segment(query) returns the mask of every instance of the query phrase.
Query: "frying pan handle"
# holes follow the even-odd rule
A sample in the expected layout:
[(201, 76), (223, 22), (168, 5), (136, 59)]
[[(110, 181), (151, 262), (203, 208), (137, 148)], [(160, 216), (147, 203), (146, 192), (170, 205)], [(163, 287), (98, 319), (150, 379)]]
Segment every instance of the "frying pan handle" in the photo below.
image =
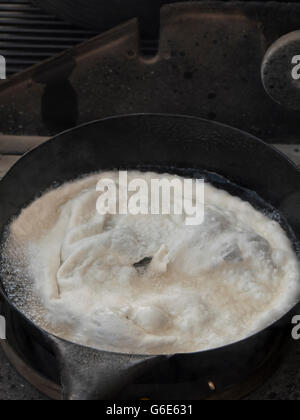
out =
[(128, 385), (147, 371), (152, 369), (161, 359), (162, 357), (136, 356), (99, 351), (67, 342), (58, 338), (54, 337), (51, 339), (56, 356), (59, 363), (63, 393), (62, 400), (107, 400), (116, 399), (122, 390)]

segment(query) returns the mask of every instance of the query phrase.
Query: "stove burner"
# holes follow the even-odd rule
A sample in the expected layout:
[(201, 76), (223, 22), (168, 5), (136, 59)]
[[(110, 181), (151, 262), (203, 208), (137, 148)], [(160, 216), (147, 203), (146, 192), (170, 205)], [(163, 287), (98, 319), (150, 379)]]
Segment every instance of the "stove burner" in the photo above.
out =
[(16, 352), (7, 342), (2, 340), (0, 344), (7, 358), (11, 364), (21, 376), (37, 389), (43, 394), (50, 398), (54, 400), (61, 400), (61, 390), (60, 386), (59, 386), (36, 371), (28, 364), (25, 363), (22, 359)]
[(64, 22), (45, 12), (38, 8), (33, 6), (29, 0), (0, 0), (0, 54), (6, 58), (7, 64), (7, 77), (20, 72), (31, 66), (49, 58), (95, 35), (96, 31), (85, 30)]

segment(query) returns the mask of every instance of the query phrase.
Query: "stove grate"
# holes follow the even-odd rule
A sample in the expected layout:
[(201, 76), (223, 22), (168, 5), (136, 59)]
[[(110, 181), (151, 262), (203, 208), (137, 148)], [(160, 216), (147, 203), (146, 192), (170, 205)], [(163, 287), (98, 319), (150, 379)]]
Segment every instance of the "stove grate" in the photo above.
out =
[(62, 21), (32, 5), (29, 0), (0, 0), (0, 54), (6, 58), (7, 68), (7, 77), (20, 72), (31, 66), (40, 62), (62, 51), (80, 43), (96, 35), (96, 32), (82, 29)]

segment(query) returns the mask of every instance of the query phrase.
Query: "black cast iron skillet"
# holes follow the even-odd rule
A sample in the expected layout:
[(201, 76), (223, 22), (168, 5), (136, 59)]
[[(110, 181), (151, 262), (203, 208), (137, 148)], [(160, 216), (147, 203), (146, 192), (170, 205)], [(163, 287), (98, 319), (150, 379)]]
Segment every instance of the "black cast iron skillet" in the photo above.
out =
[[(21, 210), (53, 185), (58, 185), (82, 175), (101, 170), (116, 169), (150, 168), (164, 171), (190, 174), (205, 170), (224, 176), (230, 181), (255, 192), (282, 213), (282, 224), (286, 220), (296, 237), (300, 239), (300, 174), (296, 167), (276, 150), (250, 135), (232, 128), (196, 118), (161, 115), (136, 115), (117, 117), (91, 123), (63, 133), (24, 156), (9, 172), (0, 183), (0, 228), (4, 228), (11, 218), (19, 214)], [(219, 392), (225, 391), (235, 384), (241, 382), (261, 367), (279, 333), (291, 335), (291, 318), (299, 308), (299, 304), (282, 318), (261, 332), (235, 344), (214, 350), (197, 353), (155, 356), (142, 356), (110, 353), (76, 345), (53, 336), (42, 330), (27, 319), (9, 302), (1, 286), (4, 313), (10, 329), (14, 324), (24, 354), (34, 363), (40, 356), (33, 357), (29, 342), (34, 339), (44, 351), (42, 363), (44, 369), (48, 368), (50, 376), (57, 368), (65, 399), (155, 398), (162, 399), (194, 399), (211, 396), (207, 381), (213, 381)], [(297, 240), (289, 233), (296, 246)]]

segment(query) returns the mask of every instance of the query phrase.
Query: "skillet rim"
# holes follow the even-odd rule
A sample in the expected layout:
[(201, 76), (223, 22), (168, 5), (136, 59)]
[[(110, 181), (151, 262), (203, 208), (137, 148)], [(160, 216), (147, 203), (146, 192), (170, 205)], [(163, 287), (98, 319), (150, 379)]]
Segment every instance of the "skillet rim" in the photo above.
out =
[[(254, 135), (235, 127), (229, 125), (199, 117), (181, 114), (155, 113), (134, 113), (132, 114), (125, 114), (115, 115), (100, 119), (93, 120), (66, 130), (53, 136), (41, 144), (24, 153), (21, 157), (8, 171), (0, 181), (0, 188), (3, 181), (10, 176), (13, 171), (17, 170), (19, 165), (23, 163), (27, 156), (43, 149), (50, 143), (56, 141), (63, 136), (92, 125), (100, 124), (110, 120), (134, 118), (151, 117), (182, 119), (187, 120), (194, 120), (215, 127), (230, 131), (240, 135), (250, 141), (260, 144), (279, 156), (289, 164), (293, 170), (300, 174), (300, 168), (287, 156), (273, 145), (267, 143)], [(185, 357), (223, 350), (229, 349), (234, 346), (240, 345), (263, 334), (268, 330), (274, 328), (286, 318), (294, 312), (300, 303), (300, 298), (293, 307), (279, 318), (264, 328), (238, 341), (222, 346), (206, 350), (202, 350), (194, 352), (184, 353), (162, 354), (154, 354), (124, 353), (98, 349), (94, 347), (86, 346), (67, 340), (49, 332), (36, 324), (21, 311), (7, 296), (0, 275), (0, 295), (11, 308), (25, 321), (33, 328), (34, 328), (54, 343), (58, 341), (70, 346), (76, 346), (82, 349), (89, 349), (101, 353), (119, 356), (132, 356), (146, 360), (162, 357), (168, 357), (181, 356)]]

